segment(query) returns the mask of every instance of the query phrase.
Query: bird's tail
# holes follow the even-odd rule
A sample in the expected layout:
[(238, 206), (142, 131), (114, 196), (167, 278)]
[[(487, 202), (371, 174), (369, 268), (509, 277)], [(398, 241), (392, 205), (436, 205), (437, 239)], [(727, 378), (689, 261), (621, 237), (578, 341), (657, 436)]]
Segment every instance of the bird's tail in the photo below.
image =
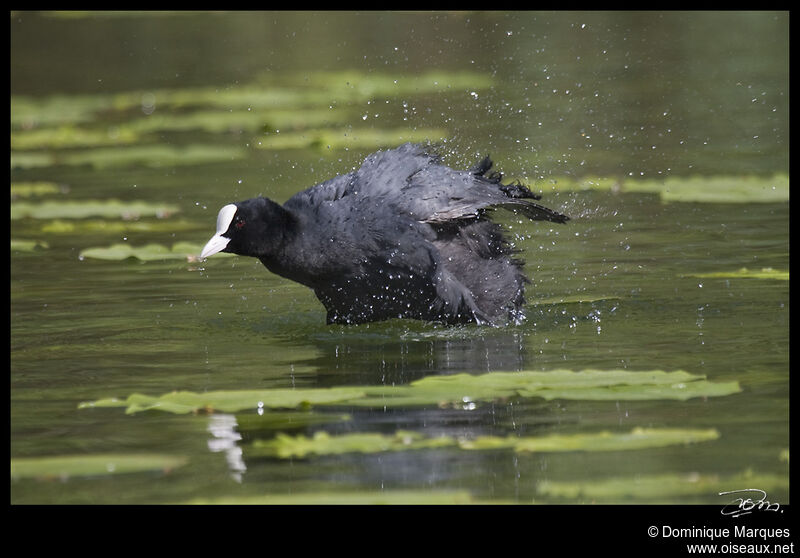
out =
[(476, 163), (470, 170), (471, 174), (494, 184), (498, 184), (499, 188), (509, 199), (508, 203), (497, 204), (497, 206), (520, 212), (531, 220), (541, 220), (559, 223), (564, 223), (569, 220), (569, 217), (560, 213), (530, 201), (530, 199), (539, 200), (542, 196), (532, 192), (529, 188), (518, 181), (507, 184), (501, 184), (503, 174), (497, 171), (489, 172), (494, 163), (488, 155)]

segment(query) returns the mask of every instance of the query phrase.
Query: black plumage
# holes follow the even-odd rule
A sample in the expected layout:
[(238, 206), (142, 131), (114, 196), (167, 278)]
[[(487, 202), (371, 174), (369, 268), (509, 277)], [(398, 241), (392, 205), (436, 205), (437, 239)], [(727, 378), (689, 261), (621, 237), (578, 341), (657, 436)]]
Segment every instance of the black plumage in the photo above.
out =
[(327, 310), (327, 323), (360, 323), (400, 317), (436, 321), (452, 324), (473, 322), (497, 324), (521, 320), (525, 285), (528, 281), (500, 225), (490, 220), (489, 208), (505, 208), (532, 219), (563, 223), (569, 218), (534, 202), (540, 198), (520, 183), (503, 185), (501, 173), (491, 171), (492, 163), (488, 156), (468, 170), (455, 170), (441, 164), (439, 157), (421, 145), (405, 144), (397, 148), (370, 154), (359, 169), (336, 177), (294, 195), (283, 206), (262, 197), (227, 205), (220, 210), (216, 233), (203, 250), (201, 258), (222, 251), (258, 258), (270, 271), (311, 288)]

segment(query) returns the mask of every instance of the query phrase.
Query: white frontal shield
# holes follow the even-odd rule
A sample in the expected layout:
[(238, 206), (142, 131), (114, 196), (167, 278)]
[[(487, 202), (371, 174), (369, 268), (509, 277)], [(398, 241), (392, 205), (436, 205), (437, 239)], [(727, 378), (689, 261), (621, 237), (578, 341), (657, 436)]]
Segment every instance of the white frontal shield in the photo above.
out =
[(222, 236), (229, 228), (237, 209), (234, 204), (228, 204), (222, 208), (219, 212), (217, 219), (216, 233), (207, 243), (200, 254), (200, 258), (206, 258), (223, 250), (230, 241), (230, 238)]

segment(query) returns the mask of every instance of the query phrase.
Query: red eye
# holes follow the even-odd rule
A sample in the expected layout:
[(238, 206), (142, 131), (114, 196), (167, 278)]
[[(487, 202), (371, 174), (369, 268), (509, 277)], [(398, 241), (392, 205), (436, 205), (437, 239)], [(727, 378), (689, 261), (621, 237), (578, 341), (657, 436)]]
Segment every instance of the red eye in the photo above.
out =
[(235, 222), (235, 226), (237, 229), (241, 229), (245, 224), (246, 223), (242, 220), (238, 220)]

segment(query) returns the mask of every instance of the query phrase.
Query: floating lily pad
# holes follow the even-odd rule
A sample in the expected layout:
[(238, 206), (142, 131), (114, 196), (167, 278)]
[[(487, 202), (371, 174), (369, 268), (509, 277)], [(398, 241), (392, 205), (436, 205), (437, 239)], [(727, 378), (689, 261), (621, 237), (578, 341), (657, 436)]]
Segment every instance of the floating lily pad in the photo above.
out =
[(743, 267), (736, 271), (729, 271), (692, 274), (691, 277), (710, 278), (751, 278), (762, 279), (789, 280), (789, 271), (776, 270), (772, 268), (763, 268), (759, 270), (751, 270)]
[(737, 382), (721, 382), (717, 383), (703, 380), (684, 383), (679, 382), (669, 385), (645, 385), (633, 386), (629, 385), (588, 387), (580, 389), (572, 388), (557, 389), (546, 388), (527, 390), (523, 389), (519, 391), (520, 395), (526, 397), (541, 397), (547, 400), (559, 399), (609, 401), (660, 400), (685, 400), (697, 398), (729, 395), (741, 391)]
[(332, 102), (338, 103), (362, 101), (379, 96), (391, 96), (459, 91), (479, 91), (492, 86), (492, 76), (471, 72), (447, 72), (437, 71), (397, 78), (396, 74), (352, 71), (301, 73), (284, 80), (287, 84), (283, 86), (275, 86), (275, 74), (269, 73), (249, 84), (237, 85), (224, 88), (214, 87), (138, 90), (106, 94), (62, 95), (39, 97), (15, 95), (11, 97), (11, 129), (31, 128), (91, 122), (98, 113), (114, 111), (120, 112), (140, 108), (145, 105), (166, 109), (194, 107), (210, 107), (277, 110), (286, 108), (329, 107)]
[(113, 98), (108, 95), (55, 95), (42, 98), (16, 95), (12, 95), (10, 102), (10, 114), (12, 128), (32, 128), (40, 126), (53, 126), (65, 124), (71, 124), (93, 120), (98, 112), (111, 109), (113, 105)]
[(748, 176), (670, 177), (659, 179), (629, 179), (619, 180), (611, 178), (593, 177), (578, 179), (567, 177), (550, 178), (537, 180), (532, 184), (533, 188), (543, 191), (583, 191), (588, 190), (611, 191), (658, 194), (664, 202), (747, 203), (777, 203), (789, 201), (789, 177), (783, 173), (770, 177)]
[(43, 224), (40, 229), (42, 233), (55, 234), (94, 233), (98, 232), (111, 233), (156, 232), (162, 232), (171, 233), (184, 230), (193, 230), (197, 228), (197, 224), (184, 220), (165, 219), (151, 220), (122, 220), (88, 219), (73, 220), (55, 219)]
[(325, 91), (309, 88), (276, 86), (272, 84), (266, 86), (259, 84), (243, 84), (221, 88), (217, 87), (204, 87), (173, 89), (156, 89), (144, 91), (132, 91), (116, 93), (113, 97), (113, 105), (118, 110), (126, 110), (141, 107), (144, 98), (152, 106), (162, 109), (186, 109), (203, 107), (231, 109), (266, 109), (270, 110), (316, 106), (330, 106), (330, 100)]
[[(185, 260), (191, 262), (201, 261), (199, 255), (202, 249), (202, 244), (186, 242), (176, 242), (171, 248), (157, 243), (151, 243), (140, 246), (134, 246), (123, 243), (116, 243), (107, 247), (93, 247), (82, 250), (79, 254), (80, 258), (120, 261), (128, 259), (137, 259), (143, 262), (170, 260)], [(233, 257), (231, 253), (221, 253), (216, 257)]]
[(457, 447), (463, 450), (485, 450), (508, 449), (520, 452), (620, 451), (694, 443), (718, 439), (719, 433), (714, 429), (669, 429), (637, 428), (627, 433), (615, 433), (607, 432), (541, 436), (537, 437), (481, 437), (474, 440), (464, 440), (443, 436), (430, 438), (415, 432), (399, 431), (391, 435), (375, 433), (361, 433), (332, 436), (325, 432), (317, 432), (310, 438), (304, 435), (292, 436), (281, 434), (268, 441), (255, 440), (249, 452), (251, 454), (281, 458), (305, 458), (310, 456), (333, 455), (348, 453), (369, 453)]
[(789, 201), (789, 178), (786, 174), (772, 177), (766, 178), (753, 176), (737, 177), (713, 177), (667, 178), (663, 182), (660, 194), (663, 201), (668, 202), (700, 202), (723, 203), (775, 203)]
[(62, 193), (66, 190), (65, 186), (53, 182), (43, 181), (36, 181), (32, 182), (11, 182), (11, 199), (31, 197)]
[(123, 112), (139, 109), (146, 105), (160, 109), (193, 107), (250, 108), (300, 107), (308, 103), (309, 98), (317, 103), (325, 103), (324, 92), (270, 87), (241, 86), (224, 89), (212, 87), (126, 91), (112, 94), (76, 95), (56, 95), (45, 97), (35, 97), (15, 95), (11, 97), (11, 119), (12, 131), (29, 130), (47, 127), (72, 126), (93, 122), (99, 113)]
[(583, 433), (540, 437), (521, 438), (513, 447), (517, 452), (591, 451), (608, 451), (629, 450), (677, 445), (683, 445), (719, 439), (719, 432), (715, 429), (678, 429), (634, 428), (631, 432), (625, 433), (600, 432), (587, 434)]
[(788, 491), (788, 477), (766, 474), (745, 473), (724, 476), (701, 474), (672, 474), (611, 478), (607, 479), (594, 479), (590, 482), (541, 481), (537, 485), (537, 491), (540, 495), (565, 500), (574, 500), (601, 503), (620, 503), (640, 501), (650, 503), (662, 502), (685, 503), (688, 498), (701, 498), (705, 501), (723, 505), (734, 501), (734, 495), (720, 496), (720, 492), (756, 487), (769, 493), (781, 490)]
[(126, 413), (130, 414), (147, 410), (158, 410), (181, 414), (196, 412), (237, 412), (241, 411), (272, 408), (287, 409), (347, 401), (359, 398), (364, 395), (360, 388), (340, 388), (278, 389), (215, 391), (196, 393), (183, 391), (170, 393), (157, 397), (138, 394), (133, 394), (125, 399), (112, 398), (80, 404), (79, 408), (107, 407), (126, 407)]
[(303, 435), (293, 436), (278, 434), (274, 439), (266, 441), (257, 440), (253, 443), (249, 452), (252, 455), (267, 456), (281, 458), (303, 458), (313, 455), (334, 455), (350, 453), (370, 453), (438, 448), (456, 445), (455, 439), (444, 437), (428, 438), (421, 434), (413, 432), (399, 431), (392, 435), (385, 435), (377, 433), (360, 433), (332, 436), (320, 430), (310, 438)]
[(40, 249), (45, 249), (49, 247), (48, 243), (44, 241), (36, 240), (11, 239), (11, 251), (34, 251)]
[(216, 410), (232, 412), (256, 408), (256, 402), (261, 401), (263, 407), (284, 408), (313, 405), (341, 405), (378, 408), (406, 406), (456, 406), (511, 397), (540, 397), (545, 399), (598, 400), (685, 400), (695, 397), (722, 396), (741, 392), (738, 382), (710, 382), (703, 376), (681, 371), (584, 370), (579, 372), (567, 370), (556, 370), (548, 372), (496, 372), (480, 375), (459, 374), (446, 376), (429, 376), (408, 385), (394, 386), (367, 386), (340, 388), (215, 391), (202, 393), (174, 392), (158, 397), (134, 394), (125, 399), (109, 399), (80, 404), (82, 408), (96, 406), (127, 407), (128, 414), (150, 409), (181, 413), (205, 410)]
[(153, 471), (169, 471), (185, 464), (187, 460), (182, 457), (147, 454), (138, 455), (132, 454), (97, 454), (89, 455), (53, 456), (44, 457), (11, 459), (11, 479), (32, 478), (55, 478), (62, 479), (72, 477), (103, 476), (107, 475)]
[(137, 141), (141, 138), (134, 130), (125, 126), (113, 126), (103, 130), (83, 128), (72, 125), (63, 125), (57, 127), (37, 128), (30, 130), (18, 131), (12, 131), (10, 143), (11, 149), (18, 150), (41, 149), (46, 148), (53, 149), (83, 147), (91, 147), (115, 145), (128, 145)]
[(211, 499), (202, 498), (187, 502), (188, 504), (209, 505), (314, 505), (460, 505), (476, 503), (468, 491), (408, 490), (382, 490), (378, 491), (342, 492), (293, 493), (289, 494), (263, 494), (252, 496), (226, 496), (221, 498)]
[(45, 167), (53, 165), (54, 161), (53, 157), (48, 153), (35, 151), (36, 152), (26, 152), (11, 152), (10, 161), (11, 167), (12, 169), (17, 168), (23, 169)]
[(271, 110), (255, 109), (248, 107), (237, 107), (236, 109), (220, 110), (199, 110), (187, 113), (177, 113), (155, 114), (128, 122), (127, 126), (140, 133), (151, 132), (200, 130), (212, 133), (219, 133), (233, 131), (244, 131), (253, 133), (266, 130), (288, 130), (310, 128), (343, 123), (350, 115), (345, 110), (333, 110), (329, 108), (319, 109), (312, 108)]
[(54, 201), (49, 200), (37, 203), (25, 202), (15, 202), (11, 204), (11, 219), (31, 218), (42, 219), (80, 219), (88, 217), (103, 217), (129, 219), (135, 219), (143, 216), (166, 217), (179, 211), (179, 207), (172, 204), (156, 204), (138, 201), (123, 201), (111, 199), (110, 200)]
[(396, 129), (341, 129), (337, 130), (323, 129), (308, 130), (301, 132), (284, 133), (267, 135), (259, 138), (254, 142), (255, 146), (262, 149), (299, 149), (303, 148), (340, 149), (345, 147), (354, 148), (372, 148), (392, 146), (407, 142), (434, 142), (442, 140), (447, 136), (447, 131), (440, 129), (415, 129), (400, 128)]
[(81, 259), (87, 258), (118, 261), (132, 258), (144, 261), (175, 260), (186, 260), (195, 261), (203, 247), (198, 244), (183, 242), (177, 242), (170, 248), (160, 244), (152, 243), (141, 246), (133, 246), (129, 244), (119, 243), (106, 247), (87, 248), (81, 251), (79, 255)]
[(434, 403), (441, 405), (461, 405), (466, 402), (485, 401), (514, 396), (577, 400), (660, 400), (664, 399), (685, 400), (695, 397), (720, 396), (740, 392), (738, 382), (708, 382), (705, 377), (684, 372), (609, 370), (587, 370), (581, 371), (555, 370), (547, 372), (497, 372), (480, 375), (459, 374), (446, 376), (429, 376), (405, 386), (369, 389), (367, 398), (352, 402), (353, 405), (374, 406), (424, 405)]
[(98, 168), (121, 167), (137, 165), (152, 167), (169, 167), (181, 165), (194, 165), (235, 161), (244, 158), (247, 152), (244, 148), (233, 146), (196, 144), (182, 147), (160, 144), (154, 145), (135, 145), (123, 147), (103, 147), (65, 152), (60, 151), (40, 152), (11, 151), (11, 168), (30, 168), (60, 165), (90, 165)]
[(542, 298), (531, 301), (531, 304), (537, 306), (564, 304), (590, 303), (611, 300), (619, 300), (622, 298), (617, 296), (590, 295), (561, 296), (558, 297)]

